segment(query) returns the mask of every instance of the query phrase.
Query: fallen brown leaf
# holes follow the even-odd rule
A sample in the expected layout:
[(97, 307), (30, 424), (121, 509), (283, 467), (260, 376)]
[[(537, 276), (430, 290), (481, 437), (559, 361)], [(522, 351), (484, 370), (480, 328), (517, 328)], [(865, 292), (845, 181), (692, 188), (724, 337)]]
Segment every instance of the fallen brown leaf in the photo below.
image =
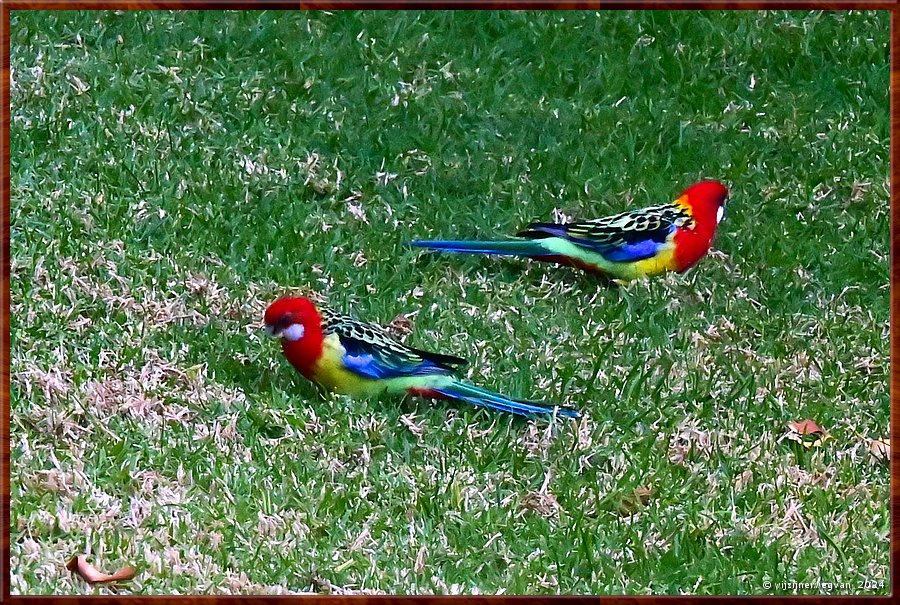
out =
[(400, 314), (396, 317), (386, 326), (386, 330), (394, 336), (401, 339), (409, 335), (412, 331), (412, 322), (408, 316)]
[(817, 447), (821, 445), (831, 437), (825, 430), (810, 419), (797, 422), (793, 421), (787, 423), (789, 431), (784, 437), (797, 442), (807, 448)]
[(798, 434), (803, 435), (819, 433), (824, 433), (824, 429), (818, 426), (814, 421), (808, 419), (798, 422), (792, 421), (787, 423), (789, 429)]
[(67, 565), (67, 569), (78, 575), (88, 583), (93, 584), (127, 581), (135, 577), (136, 573), (136, 569), (132, 566), (128, 566), (121, 568), (112, 574), (106, 574), (100, 571), (86, 560), (86, 555), (81, 554), (72, 558)]
[(751, 469), (746, 469), (734, 480), (734, 488), (735, 492), (742, 492), (750, 482), (753, 478), (753, 473)]
[(554, 495), (546, 491), (536, 492), (532, 491), (527, 493), (523, 499), (523, 503), (525, 507), (535, 512), (544, 517), (550, 517), (555, 516), (560, 508), (560, 506)]
[(888, 439), (869, 439), (869, 447), (870, 451), (875, 458), (882, 460), (890, 460), (890, 444)]
[(424, 571), (427, 558), (427, 551), (425, 546), (423, 545), (419, 550), (416, 557), (415, 566), (415, 573), (420, 576)]
[(631, 515), (639, 511), (648, 504), (650, 498), (653, 494), (653, 489), (649, 487), (642, 487), (634, 489), (631, 493), (625, 493), (621, 498), (618, 505), (619, 512), (623, 515)]

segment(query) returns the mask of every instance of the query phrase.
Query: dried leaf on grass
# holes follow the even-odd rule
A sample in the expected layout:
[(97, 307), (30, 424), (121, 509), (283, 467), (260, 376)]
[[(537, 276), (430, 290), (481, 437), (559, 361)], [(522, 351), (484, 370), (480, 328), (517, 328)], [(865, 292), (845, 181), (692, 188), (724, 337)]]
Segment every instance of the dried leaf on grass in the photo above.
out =
[(523, 499), (523, 504), (526, 508), (534, 511), (540, 515), (546, 517), (552, 517), (556, 515), (561, 507), (553, 494), (549, 490), (549, 485), (553, 475), (552, 469), (548, 469), (541, 487), (538, 491), (531, 491), (527, 493)]
[(376, 589), (357, 589), (335, 585), (329, 580), (314, 572), (312, 575), (311, 580), (315, 588), (321, 593), (333, 595), (373, 595), (384, 594), (384, 592)]
[(415, 423), (414, 418), (414, 414), (404, 414), (406, 415), (401, 415), (399, 419), (402, 424), (409, 429), (412, 434), (417, 438), (421, 438), (424, 432), (424, 423), (420, 424)]
[(879, 460), (890, 460), (890, 443), (888, 439), (869, 439), (869, 448), (872, 455)]
[(812, 419), (808, 419), (798, 422), (794, 421), (788, 422), (788, 428), (801, 435), (820, 433), (824, 433), (824, 429), (820, 428)]
[(551, 517), (555, 516), (560, 508), (560, 506), (554, 495), (548, 492), (536, 492), (532, 491), (527, 493), (523, 499), (523, 504), (526, 508), (531, 510), (544, 517)]
[(811, 419), (807, 419), (802, 421), (793, 421), (786, 423), (789, 431), (784, 437), (797, 442), (808, 448), (817, 447), (821, 445), (830, 438), (830, 435), (821, 427)]
[(386, 330), (395, 337), (402, 339), (409, 335), (412, 331), (412, 322), (409, 316), (401, 314), (397, 316), (386, 326)]
[(425, 546), (423, 544), (420, 548), (417, 554), (414, 568), (417, 575), (424, 573), (428, 554)]
[(753, 471), (750, 469), (746, 469), (734, 480), (734, 488), (735, 492), (742, 492), (750, 483), (753, 479)]
[(121, 582), (130, 580), (134, 578), (136, 574), (136, 570), (133, 566), (128, 566), (121, 568), (112, 574), (107, 574), (100, 571), (86, 560), (86, 555), (81, 554), (72, 558), (67, 565), (67, 569), (78, 575), (87, 582), (91, 584), (95, 584)]
[(646, 506), (654, 492), (652, 488), (648, 487), (641, 487), (635, 489), (628, 493), (625, 493), (621, 498), (618, 505), (619, 512), (623, 515), (630, 515), (638, 512)]

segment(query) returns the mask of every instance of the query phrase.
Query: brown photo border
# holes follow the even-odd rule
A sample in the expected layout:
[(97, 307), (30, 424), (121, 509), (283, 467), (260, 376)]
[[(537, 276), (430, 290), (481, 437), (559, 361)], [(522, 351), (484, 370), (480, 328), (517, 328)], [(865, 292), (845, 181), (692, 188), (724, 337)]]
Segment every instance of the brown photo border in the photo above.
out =
[(256, 603), (301, 599), (360, 605), (376, 602), (383, 605), (445, 602), (449, 599), (460, 599), (473, 603), (536, 605), (550, 598), (572, 603), (602, 602), (615, 604), (640, 602), (646, 605), (721, 600), (729, 603), (792, 600), (808, 603), (839, 602), (843, 604), (892, 602), (891, 596), (876, 595), (826, 596), (458, 596), (225, 596), (10, 596), (10, 174), (10, 10), (134, 10), (221, 9), (465, 9), (592, 10), (604, 9), (785, 10), (830, 10), (873, 9), (890, 11), (890, 142), (890, 325), (890, 441), (892, 445), (890, 462), (890, 579), (892, 596), (899, 579), (896, 568), (900, 547), (898, 498), (900, 494), (900, 456), (896, 448), (900, 434), (897, 418), (900, 407), (896, 397), (900, 381), (895, 362), (900, 351), (900, 338), (894, 328), (900, 318), (895, 284), (900, 277), (897, 256), (900, 251), (900, 236), (897, 229), (900, 212), (896, 194), (900, 179), (900, 152), (897, 141), (900, 134), (900, 69), (897, 62), (900, 49), (900, 0), (852, 0), (819, 2), (683, 0), (667, 2), (658, 0), (637, 1), (633, 0), (582, 1), (504, 0), (485, 1), (475, 0), (422, 1), (346, 0), (288, 2), (281, 1), (197, 0), (163, 1), (35, 0), (28, 1), (0, 0), (0, 52), (2, 56), (2, 81), (0, 85), (0, 136), (2, 140), (2, 176), (0, 184), (0, 217), (2, 221), (0, 308), (0, 444), (0, 502), (2, 549), (0, 556), (0, 600), (71, 603), (84, 599), (103, 599), (110, 603), (139, 600), (143, 603), (201, 602), (206, 604), (227, 600)]

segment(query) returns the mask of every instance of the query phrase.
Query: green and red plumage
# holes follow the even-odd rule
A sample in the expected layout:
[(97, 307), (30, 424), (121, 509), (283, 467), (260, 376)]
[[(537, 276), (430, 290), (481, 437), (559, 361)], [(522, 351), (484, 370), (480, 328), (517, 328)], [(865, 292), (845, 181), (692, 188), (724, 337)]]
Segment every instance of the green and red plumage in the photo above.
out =
[(454, 374), (468, 362), (462, 358), (413, 348), (397, 341), (381, 327), (361, 322), (300, 297), (283, 297), (271, 304), (265, 312), (265, 325), (270, 334), (281, 338), (284, 356), (305, 377), (329, 390), (359, 397), (387, 393), (415, 395), (438, 399), (456, 399), (475, 405), (523, 416), (551, 415), (555, 412), (562, 416), (577, 418), (581, 415), (576, 410), (536, 401), (509, 398), (458, 379)]
[(627, 281), (668, 271), (683, 272), (698, 262), (708, 252), (718, 224), (723, 216), (728, 189), (717, 181), (703, 181), (690, 187), (673, 202), (625, 212), (607, 217), (563, 224), (553, 223), (533, 223), (512, 239), (493, 241), (465, 240), (413, 241), (411, 245), (432, 250), (517, 256), (575, 266), (591, 272), (600, 273), (617, 280)]

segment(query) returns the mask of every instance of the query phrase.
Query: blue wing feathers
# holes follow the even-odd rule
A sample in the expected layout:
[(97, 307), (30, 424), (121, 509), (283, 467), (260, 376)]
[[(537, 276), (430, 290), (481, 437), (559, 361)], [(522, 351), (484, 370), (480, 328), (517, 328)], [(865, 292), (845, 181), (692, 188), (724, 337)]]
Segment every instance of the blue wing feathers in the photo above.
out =
[(403, 363), (392, 363), (388, 360), (383, 358), (377, 358), (370, 354), (362, 355), (346, 354), (343, 359), (346, 368), (351, 371), (363, 377), (374, 379), (381, 379), (421, 375), (442, 374), (447, 374), (451, 372), (446, 368), (425, 360), (417, 364)]
[(465, 362), (463, 359), (435, 354), (435, 360), (422, 357), (415, 359), (401, 356), (389, 350), (380, 348), (376, 345), (359, 341), (354, 339), (347, 338), (341, 340), (346, 351), (343, 358), (343, 363), (347, 369), (363, 377), (373, 379), (380, 379), (421, 375), (448, 374), (454, 371), (450, 364), (454, 363), (459, 365)]
[(601, 253), (610, 261), (619, 262), (627, 262), (640, 260), (654, 256), (663, 245), (655, 240), (646, 239), (635, 243), (624, 243), (606, 250)]

